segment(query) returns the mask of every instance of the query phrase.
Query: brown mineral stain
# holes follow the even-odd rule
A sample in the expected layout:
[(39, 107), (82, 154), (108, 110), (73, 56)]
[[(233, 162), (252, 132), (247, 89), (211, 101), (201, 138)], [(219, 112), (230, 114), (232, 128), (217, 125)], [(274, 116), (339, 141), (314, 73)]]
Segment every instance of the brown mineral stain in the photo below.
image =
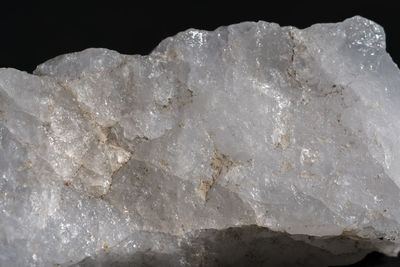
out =
[(294, 168), (293, 164), (289, 161), (288, 160), (284, 160), (281, 166), (281, 173), (284, 174)]
[(279, 146), (284, 150), (290, 147), (290, 136), (288, 133), (286, 134), (281, 135), (280, 142), (279, 141)]
[(300, 178), (307, 179), (313, 178), (317, 178), (319, 177), (315, 174), (309, 171), (302, 171), (300, 174)]
[(168, 166), (169, 166), (168, 162), (167, 162), (164, 160), (160, 160), (160, 168), (164, 170), (168, 170)]
[(220, 177), (223, 172), (229, 172), (230, 169), (235, 166), (239, 164), (240, 163), (235, 162), (229, 158), (229, 156), (219, 152), (219, 151), (215, 146), (214, 149), (214, 155), (211, 159), (211, 161), (210, 166), (214, 173), (211, 178), (212, 179), (208, 179), (204, 178), (200, 179), (200, 184), (198, 190), (200, 197), (203, 201), (207, 201), (207, 198), (208, 192), (212, 187), (216, 180)]
[(200, 197), (203, 201), (206, 201), (207, 199), (208, 192), (211, 188), (213, 183), (213, 181), (205, 179), (201, 178), (203, 179), (200, 179), (200, 184), (198, 189), (198, 193)]

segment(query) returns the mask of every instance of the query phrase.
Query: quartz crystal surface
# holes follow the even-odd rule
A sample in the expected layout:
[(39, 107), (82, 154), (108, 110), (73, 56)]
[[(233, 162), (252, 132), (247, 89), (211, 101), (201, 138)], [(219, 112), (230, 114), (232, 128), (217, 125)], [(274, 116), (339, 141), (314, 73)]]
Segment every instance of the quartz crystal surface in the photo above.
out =
[(123, 55), (107, 49), (90, 49), (57, 57), (42, 64), (31, 74), (12, 69), (0, 69), (0, 266), (212, 266), (239, 265), (266, 266), (324, 266), (355, 262), (373, 250), (396, 256), (400, 247), (400, 71), (385, 50), (385, 35), (382, 27), (362, 17), (354, 17), (340, 23), (315, 25), (303, 30), (265, 22), (246, 22), (209, 31), (190, 29), (162, 41), (149, 56)]

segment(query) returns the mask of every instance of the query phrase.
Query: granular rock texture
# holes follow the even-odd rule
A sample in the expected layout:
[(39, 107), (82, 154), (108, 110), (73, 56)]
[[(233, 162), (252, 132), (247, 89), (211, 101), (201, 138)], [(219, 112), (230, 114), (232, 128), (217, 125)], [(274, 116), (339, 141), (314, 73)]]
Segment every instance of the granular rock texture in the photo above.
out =
[(0, 266), (125, 266), (222, 266), (226, 265), (279, 266), (320, 266), (356, 262), (372, 250), (395, 256), (400, 248), (400, 71), (385, 50), (385, 35), (381, 26), (361, 17), (355, 17), (338, 24), (318, 24), (303, 30), (265, 22), (247, 22), (219, 28), (211, 32), (191, 29), (166, 39), (148, 56), (129, 56), (105, 49), (91, 49), (57, 57), (41, 65), (31, 74), (12, 69), (0, 69)]

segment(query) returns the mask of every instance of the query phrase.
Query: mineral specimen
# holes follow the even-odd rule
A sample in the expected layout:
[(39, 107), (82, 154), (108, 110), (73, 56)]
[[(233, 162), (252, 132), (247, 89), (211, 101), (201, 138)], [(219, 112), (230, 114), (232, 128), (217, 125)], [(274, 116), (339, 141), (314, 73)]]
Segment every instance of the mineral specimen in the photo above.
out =
[(31, 74), (12, 69), (0, 69), (0, 266), (108, 266), (112, 265), (191, 266), (255, 265), (260, 266), (321, 266), (355, 262), (373, 250), (395, 256), (400, 249), (400, 71), (386, 52), (384, 31), (379, 25), (359, 16), (336, 24), (318, 24), (303, 30), (265, 22), (247, 22), (219, 28), (211, 32), (191, 29), (166, 39), (148, 56), (129, 56), (105, 49), (91, 49), (57, 57), (41, 65)]

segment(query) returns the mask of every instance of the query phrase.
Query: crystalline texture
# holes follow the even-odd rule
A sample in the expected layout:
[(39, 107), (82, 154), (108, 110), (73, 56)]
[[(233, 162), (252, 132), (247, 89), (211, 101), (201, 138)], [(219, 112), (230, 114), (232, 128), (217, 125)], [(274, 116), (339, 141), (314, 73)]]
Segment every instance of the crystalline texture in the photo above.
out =
[(12, 69), (0, 69), (0, 265), (87, 266), (122, 264), (189, 266), (236, 264), (321, 266), (354, 262), (373, 250), (396, 256), (400, 248), (400, 89), (400, 72), (385, 50), (384, 30), (378, 25), (358, 16), (337, 24), (318, 24), (303, 30), (265, 22), (248, 22), (219, 28), (212, 32), (191, 29), (166, 39), (148, 56), (129, 56), (105, 49), (91, 49), (58, 57), (38, 66), (33, 75)]

